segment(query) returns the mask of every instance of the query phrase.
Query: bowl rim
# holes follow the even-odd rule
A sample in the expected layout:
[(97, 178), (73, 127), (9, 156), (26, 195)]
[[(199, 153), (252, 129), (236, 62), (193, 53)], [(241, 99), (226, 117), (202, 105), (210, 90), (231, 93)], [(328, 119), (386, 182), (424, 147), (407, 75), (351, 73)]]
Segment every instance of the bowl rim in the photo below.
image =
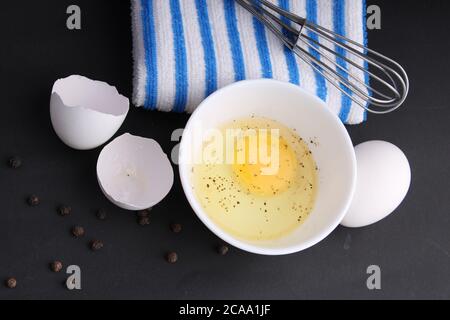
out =
[(349, 208), (355, 192), (357, 174), (356, 157), (352, 141), (348, 132), (341, 120), (329, 109), (324, 101), (299, 86), (286, 82), (270, 79), (258, 79), (254, 80), (245, 80), (233, 83), (218, 90), (203, 100), (190, 117), (185, 127), (184, 135), (192, 126), (201, 110), (207, 107), (212, 99), (226, 91), (234, 88), (265, 83), (272, 83), (275, 85), (287, 86), (300, 91), (311, 98), (317, 103), (321, 105), (326, 112), (333, 117), (338, 129), (344, 138), (347, 148), (345, 148), (350, 154), (351, 164), (351, 179), (350, 190), (345, 200), (343, 208), (333, 221), (330, 222), (327, 227), (319, 231), (310, 240), (280, 248), (269, 248), (251, 244), (236, 238), (223, 230), (213, 222), (197, 200), (190, 183), (189, 164), (182, 164), (183, 152), (188, 142), (185, 138), (181, 140), (179, 152), (179, 171), (182, 188), (189, 203), (196, 215), (208, 229), (221, 239), (231, 245), (245, 251), (256, 254), (273, 256), (290, 254), (302, 251), (311, 247), (322, 241), (336, 229), (343, 219)]

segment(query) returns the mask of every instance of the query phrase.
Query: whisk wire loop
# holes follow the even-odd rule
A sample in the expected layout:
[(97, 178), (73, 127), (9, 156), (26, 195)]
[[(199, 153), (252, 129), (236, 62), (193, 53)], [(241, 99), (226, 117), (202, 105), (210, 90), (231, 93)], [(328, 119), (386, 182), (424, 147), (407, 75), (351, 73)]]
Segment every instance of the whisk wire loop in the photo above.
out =
[(285, 10), (266, 0), (235, 0), (263, 23), (278, 38), (299, 57), (320, 74), (331, 84), (348, 97), (356, 104), (371, 113), (382, 114), (391, 112), (399, 108), (405, 101), (409, 91), (409, 81), (406, 73), (402, 66), (392, 59), (357, 42), (316, 24), (310, 22), (306, 19)]

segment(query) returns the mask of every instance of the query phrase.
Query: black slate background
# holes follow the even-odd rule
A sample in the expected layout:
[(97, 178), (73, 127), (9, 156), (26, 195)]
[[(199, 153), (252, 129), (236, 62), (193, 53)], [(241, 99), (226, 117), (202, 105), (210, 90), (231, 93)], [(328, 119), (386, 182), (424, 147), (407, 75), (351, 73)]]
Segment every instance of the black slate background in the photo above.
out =
[[(398, 145), (409, 157), (413, 172), (412, 187), (403, 205), (390, 217), (371, 227), (354, 230), (340, 227), (329, 237), (318, 245), (301, 253), (283, 257), (266, 257), (249, 254), (233, 248), (226, 258), (215, 254), (214, 247), (221, 242), (202, 225), (193, 213), (184, 197), (178, 178), (171, 193), (153, 212), (151, 225), (143, 228), (136, 223), (134, 215), (114, 207), (102, 195), (96, 182), (95, 165), (99, 150), (80, 152), (69, 149), (53, 133), (49, 118), (49, 95), (54, 80), (72, 74), (81, 74), (116, 85), (121, 93), (131, 96), (132, 63), (129, 1), (68, 1), (2, 2), (0, 13), (0, 281), (14, 275), (19, 283), (14, 291), (0, 285), (0, 299), (98, 299), (103, 298), (126, 299), (196, 299), (211, 298), (215, 299), (394, 298), (450, 298), (450, 182), (450, 98), (448, 44), (450, 6), (448, 1), (370, 1), (382, 7), (383, 30), (370, 32), (370, 46), (392, 56), (404, 64), (410, 74), (412, 85), (411, 94), (404, 109), (385, 116), (371, 116), (366, 124), (348, 128), (355, 144), (372, 139), (385, 139)], [(168, 154), (175, 144), (169, 140), (173, 130), (185, 126), (188, 116), (148, 112), (133, 108), (119, 133), (128, 132), (157, 139)], [(70, 292), (62, 286), (67, 275), (52, 273), (47, 265), (55, 258), (82, 268), (82, 291)], [(65, 28), (66, 9), (72, 2), (82, 7), (82, 31), (70, 31)], [(369, 291), (366, 287), (366, 268), (373, 263), (382, 268), (382, 291)], [(23, 168), (16, 171), (9, 169), (5, 163), (10, 155), (20, 155), (24, 160)], [(73, 214), (65, 219), (57, 215), (55, 209), (61, 202), (73, 206)], [(83, 240), (71, 238), (70, 229), (75, 224), (83, 225), (88, 233)], [(176, 265), (168, 265), (162, 257), (167, 250), (176, 250), (181, 258)], [(105, 241), (104, 251), (93, 253), (88, 248), (88, 241), (95, 238)], [(43, 198), (38, 208), (29, 208), (24, 201), (31, 192)], [(106, 222), (97, 221), (95, 215), (96, 208), (106, 208), (110, 216)], [(168, 226), (173, 221), (183, 223), (183, 233), (176, 235), (171, 233)]]

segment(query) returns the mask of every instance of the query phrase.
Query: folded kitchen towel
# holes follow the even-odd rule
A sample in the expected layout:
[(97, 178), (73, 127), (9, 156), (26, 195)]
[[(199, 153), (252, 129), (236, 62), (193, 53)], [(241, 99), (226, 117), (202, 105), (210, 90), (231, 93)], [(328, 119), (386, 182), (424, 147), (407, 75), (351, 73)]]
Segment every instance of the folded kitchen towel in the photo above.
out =
[[(282, 45), (280, 41), (255, 18), (233, 0), (132, 0), (134, 75), (134, 85), (133, 101), (135, 105), (163, 111), (192, 112), (204, 98), (216, 90), (231, 83), (246, 79), (271, 78), (296, 84), (322, 98), (344, 123), (355, 124), (363, 122), (366, 118), (366, 112), (354, 103), (309, 66)], [(365, 0), (270, 0), (274, 3), (311, 21), (361, 43), (366, 43)]]

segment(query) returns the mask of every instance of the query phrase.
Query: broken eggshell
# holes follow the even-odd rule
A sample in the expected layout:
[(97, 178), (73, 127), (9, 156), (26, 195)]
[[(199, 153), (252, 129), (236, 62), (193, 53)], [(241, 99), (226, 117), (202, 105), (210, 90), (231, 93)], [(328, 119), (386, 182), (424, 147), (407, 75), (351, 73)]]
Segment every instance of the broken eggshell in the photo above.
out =
[(100, 153), (97, 164), (97, 174), (100, 187), (107, 198), (116, 205), (124, 209), (136, 211), (147, 209), (154, 206), (164, 199), (171, 189), (173, 185), (174, 175), (173, 169), (167, 156), (163, 151), (161, 147), (155, 140), (136, 136), (126, 133), (109, 143)]
[(57, 80), (53, 86), (50, 105), (51, 122), (56, 133), (63, 142), (74, 149), (83, 150), (88, 150), (93, 149), (103, 144), (111, 138), (122, 125), (129, 111), (129, 99), (119, 93), (116, 88), (104, 82), (92, 80), (82, 76), (77, 75), (73, 75), (66, 78)]

